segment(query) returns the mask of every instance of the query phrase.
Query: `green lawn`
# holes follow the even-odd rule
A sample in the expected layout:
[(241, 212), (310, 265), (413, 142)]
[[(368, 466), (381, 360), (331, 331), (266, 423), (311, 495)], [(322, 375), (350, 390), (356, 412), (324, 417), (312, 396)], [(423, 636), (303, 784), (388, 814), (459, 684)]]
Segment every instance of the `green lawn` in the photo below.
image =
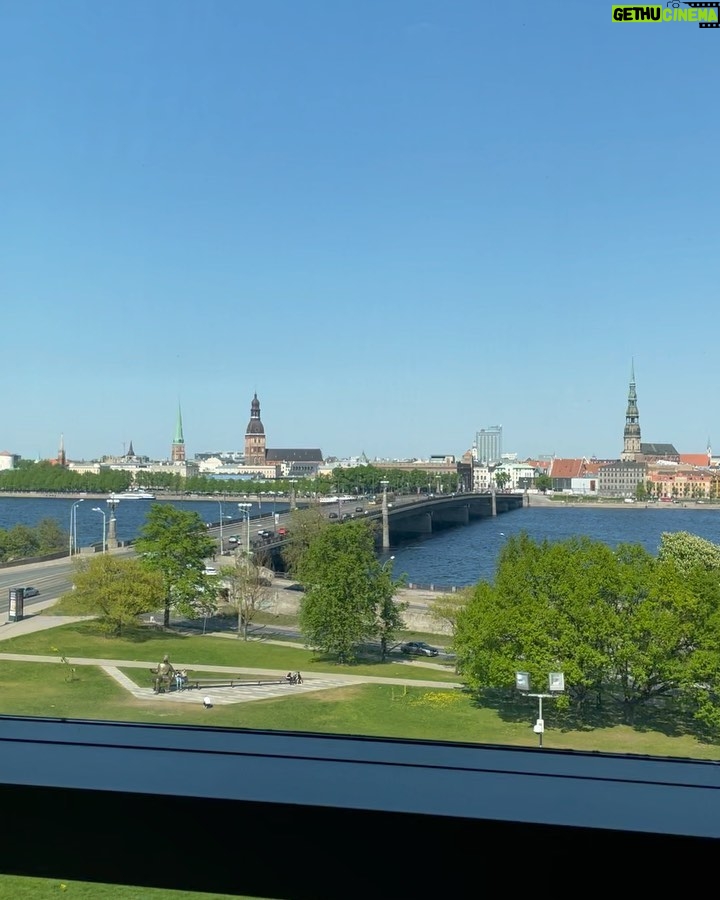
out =
[(126, 637), (119, 638), (104, 636), (93, 621), (83, 621), (9, 639), (0, 643), (0, 661), (3, 654), (18, 654), (146, 661), (150, 667), (167, 654), (176, 667), (189, 668), (196, 664), (273, 669), (285, 671), (298, 670), (305, 672), (340, 672), (350, 674), (452, 682), (457, 682), (458, 678), (452, 666), (432, 669), (413, 665), (400, 657), (392, 662), (382, 663), (375, 657), (365, 659), (362, 663), (343, 666), (303, 648), (280, 645), (263, 641), (244, 641), (235, 637), (189, 635), (138, 628), (129, 630)]
[[(241, 895), (232, 895), (134, 887), (130, 886), (91, 883), (40, 878), (30, 878), (8, 875), (0, 875), (0, 899), (5, 900), (55, 900), (66, 898), (70, 900), (125, 900), (237, 900)], [(258, 898), (241, 897), (240, 900), (258, 900)]]
[[(456, 688), (440, 689), (411, 684), (418, 679), (449, 683), (461, 680), (451, 667), (429, 669), (400, 660), (383, 664), (371, 658), (353, 666), (340, 666), (305, 649), (266, 642), (135, 629), (122, 638), (104, 636), (90, 620), (10, 639), (0, 643), (0, 714), (97, 719), (169, 724), (299, 731), (492, 744), (538, 746), (532, 727), (536, 712), (535, 704), (506, 693), (479, 699)], [(399, 679), (397, 685), (366, 683), (307, 693), (289, 693), (285, 697), (203, 709), (201, 690), (196, 704), (165, 703), (154, 697), (137, 701), (98, 666), (77, 666), (71, 678), (70, 666), (59, 663), (3, 660), (3, 653), (137, 661), (152, 666), (167, 653), (175, 666), (191, 668), (195, 665), (243, 667), (312, 673), (365, 675)], [(551, 748), (720, 759), (720, 743), (701, 741), (671, 718), (647, 713), (633, 727), (599, 719), (591, 725), (575, 722), (569, 714), (562, 714), (551, 706), (546, 710), (545, 746)], [(122, 669), (137, 684), (150, 686), (150, 674), (143, 666)]]

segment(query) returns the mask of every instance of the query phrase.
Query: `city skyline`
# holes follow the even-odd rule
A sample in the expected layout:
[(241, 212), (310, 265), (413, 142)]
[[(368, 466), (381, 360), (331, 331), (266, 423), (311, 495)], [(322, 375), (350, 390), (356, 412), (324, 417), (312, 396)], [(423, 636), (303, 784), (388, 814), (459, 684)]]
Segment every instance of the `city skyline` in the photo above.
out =
[[(260, 403), (256, 391), (251, 402), (251, 420), (242, 436), (242, 442), (233, 446), (195, 449), (187, 453), (184, 436), (182, 407), (178, 405), (175, 415), (175, 426), (168, 454), (154, 457), (142, 451), (135, 453), (133, 439), (123, 443), (122, 453), (105, 452), (95, 456), (67, 456), (64, 433), (60, 435), (58, 450), (54, 456), (33, 457), (39, 459), (56, 459), (65, 462), (98, 460), (104, 458), (120, 458), (126, 455), (145, 457), (158, 461), (183, 462), (211, 452), (216, 453), (247, 454), (247, 436), (255, 419), (260, 423)], [(632, 421), (634, 441), (632, 447), (635, 452), (640, 452), (641, 430), (634, 360), (631, 364), (625, 421), (621, 439), (622, 451), (616, 455), (548, 453), (526, 454), (503, 446), (503, 425), (482, 426), (475, 434), (470, 446), (461, 451), (447, 450), (440, 453), (454, 456), (459, 460), (463, 454), (470, 452), (481, 439), (488, 441), (504, 456), (515, 455), (521, 461), (551, 457), (573, 459), (619, 459), (627, 457), (628, 423)], [(374, 460), (389, 460), (426, 459), (435, 454), (420, 454), (416, 453), (401, 457), (378, 454), (368, 458), (370, 463)], [(708, 438), (703, 448), (679, 449), (680, 454), (700, 453), (711, 450), (711, 442)], [(361, 451), (342, 455), (329, 452), (325, 458), (352, 459), (366, 454)], [(478, 462), (482, 462), (479, 456), (488, 456), (487, 452), (478, 453)], [(494, 451), (488, 458), (497, 459), (499, 455)], [(265, 434), (263, 425), (259, 425), (261, 433)], [(649, 443), (668, 443), (645, 441), (643, 446)]]
[(60, 9), (32, 0), (4, 8), (0, 72), (6, 140), (0, 147), (0, 284), (7, 357), (0, 446), (25, 458), (52, 457), (64, 432), (69, 459), (118, 453), (132, 439), (137, 453), (166, 459), (180, 402), (189, 453), (242, 446), (248, 396), (258, 390), (274, 446), (320, 446), (327, 455), (406, 458), (467, 451), (479, 427), (502, 421), (504, 447), (522, 456), (619, 456), (630, 358), (635, 359), (644, 435), (693, 453), (720, 432), (711, 398), (720, 379), (720, 363), (702, 321), (717, 291), (712, 272), (719, 186), (710, 178), (691, 176), (719, 135), (699, 86), (711, 82), (717, 66), (716, 30), (681, 25), (617, 26), (605, 5), (517, 2), (503, 15), (461, 0), (450, 8), (431, 0), (366, 3), (361, 10), (320, 0), (255, 6), (222, 2), (207, 7), (185, 0), (143, 7), (141, 28), (133, 5), (107, 6), (83, 0)]

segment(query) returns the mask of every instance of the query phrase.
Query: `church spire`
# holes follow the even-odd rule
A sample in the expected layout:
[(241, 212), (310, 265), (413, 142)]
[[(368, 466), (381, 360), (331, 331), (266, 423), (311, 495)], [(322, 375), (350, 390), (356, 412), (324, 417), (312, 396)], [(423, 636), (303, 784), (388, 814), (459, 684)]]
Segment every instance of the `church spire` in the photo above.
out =
[(60, 439), (57, 461), (57, 464), (60, 466), (65, 467), (67, 463), (65, 450), (64, 445), (64, 434), (61, 434)]
[(633, 358), (631, 365), (631, 372), (626, 413), (626, 421), (624, 431), (623, 451), (620, 459), (627, 461), (638, 460), (641, 454), (641, 433), (639, 421), (639, 416)]
[(182, 417), (180, 405), (178, 402), (178, 409), (175, 433), (171, 449), (171, 462), (185, 462), (185, 445), (183, 431)]

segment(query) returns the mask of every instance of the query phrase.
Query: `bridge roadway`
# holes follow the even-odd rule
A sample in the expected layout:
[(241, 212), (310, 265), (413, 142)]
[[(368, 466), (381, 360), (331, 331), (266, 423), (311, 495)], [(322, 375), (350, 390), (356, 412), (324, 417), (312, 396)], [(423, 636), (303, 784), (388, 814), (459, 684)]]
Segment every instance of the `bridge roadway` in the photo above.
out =
[[(391, 542), (396, 543), (420, 534), (430, 534), (440, 529), (469, 524), (471, 520), (492, 516), (492, 495), (461, 493), (430, 498), (423, 496), (401, 497), (394, 501), (388, 510), (388, 520)], [(25, 600), (26, 612), (35, 604), (60, 595), (71, 589), (75, 562), (67, 557), (57, 559), (28, 563), (17, 566), (0, 566), (0, 625), (8, 612), (8, 588), (31, 585), (39, 589), (39, 595)], [(339, 518), (330, 520), (339, 523), (359, 518), (365, 518), (380, 523), (382, 519), (382, 504), (371, 505), (364, 501), (353, 500), (331, 505), (324, 513), (328, 516), (334, 512)], [(258, 542), (258, 531), (275, 529), (290, 522), (290, 512), (279, 513), (273, 520), (272, 514), (251, 520), (251, 542)], [(228, 543), (227, 537), (237, 535), (243, 540), (236, 545), (242, 548), (246, 539), (245, 523), (239, 519), (223, 525), (223, 543), (225, 552), (232, 551), (234, 545)], [(524, 496), (519, 494), (495, 494), (496, 510), (499, 514), (524, 507)], [(134, 555), (133, 546), (126, 546), (111, 552), (123, 555)], [(219, 523), (209, 523), (209, 532), (219, 539)], [(270, 541), (264, 545), (269, 549), (282, 547), (284, 540)], [(92, 548), (85, 548), (82, 555), (92, 552)]]
[[(399, 497), (388, 504), (388, 525), (391, 544), (459, 525), (468, 525), (471, 521), (522, 508), (526, 503), (524, 494), (496, 492), (494, 496), (490, 493), (460, 493), (428, 497), (424, 495), (408, 495)], [(382, 523), (382, 504), (380, 500), (373, 504), (365, 500), (352, 499), (324, 505), (320, 507), (325, 517), (336, 523), (362, 518)], [(275, 522), (271, 515), (253, 519), (251, 523), (251, 540), (258, 546), (258, 532), (263, 530), (274, 531), (280, 526), (290, 527), (291, 517), (289, 512), (275, 514)], [(241, 539), (245, 540), (247, 536), (245, 524), (237, 519), (224, 526), (223, 537), (223, 550), (233, 549), (227, 543), (226, 537), (236, 532)], [(263, 543), (266, 547), (280, 548), (285, 541), (276, 537)], [(219, 525), (209, 522), (211, 533), (218, 535)], [(301, 501), (297, 504), (301, 508), (310, 505)]]

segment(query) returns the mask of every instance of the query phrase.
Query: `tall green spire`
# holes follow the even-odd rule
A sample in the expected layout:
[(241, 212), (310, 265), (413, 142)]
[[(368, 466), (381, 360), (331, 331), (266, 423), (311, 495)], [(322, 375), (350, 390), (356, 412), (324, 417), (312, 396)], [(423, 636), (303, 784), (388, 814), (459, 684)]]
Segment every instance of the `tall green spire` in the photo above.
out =
[(183, 433), (182, 418), (180, 405), (178, 402), (178, 410), (175, 434), (171, 449), (171, 461), (175, 463), (185, 463), (185, 445)]
[(180, 404), (178, 404), (178, 410), (175, 434), (173, 441), (174, 444), (183, 444), (184, 442), (182, 419)]

